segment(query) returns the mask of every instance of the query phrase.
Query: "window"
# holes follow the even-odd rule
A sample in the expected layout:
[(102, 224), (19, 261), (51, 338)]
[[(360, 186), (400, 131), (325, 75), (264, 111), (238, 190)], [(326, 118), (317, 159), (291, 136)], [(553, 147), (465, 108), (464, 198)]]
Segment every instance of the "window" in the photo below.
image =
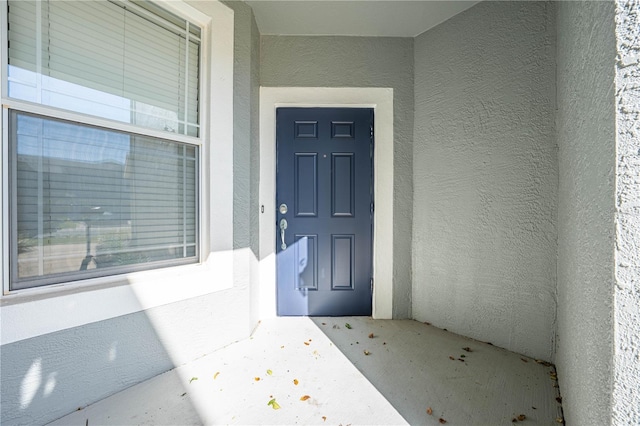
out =
[(40, 1), (10, 0), (8, 4), (7, 79), (3, 102), (8, 109), (5, 117), (9, 178), (10, 290), (20, 289), (172, 265), (197, 262), (199, 258), (199, 175), (200, 137), (199, 110), (200, 27), (151, 3), (144, 1)]

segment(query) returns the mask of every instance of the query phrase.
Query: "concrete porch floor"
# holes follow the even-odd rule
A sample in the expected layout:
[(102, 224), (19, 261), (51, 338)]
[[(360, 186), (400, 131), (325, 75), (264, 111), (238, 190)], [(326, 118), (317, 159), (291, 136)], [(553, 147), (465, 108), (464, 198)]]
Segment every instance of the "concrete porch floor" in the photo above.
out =
[[(373, 320), (367, 317), (315, 318), (272, 318), (262, 322), (251, 337), (125, 390), (55, 421), (52, 425), (213, 424), (247, 424), (390, 425), (403, 424), (438, 425), (445, 421), (449, 425), (557, 425), (557, 419), (562, 416), (554, 368), (526, 357), (411, 320)], [(526, 416), (525, 420), (513, 422), (520, 415)]]

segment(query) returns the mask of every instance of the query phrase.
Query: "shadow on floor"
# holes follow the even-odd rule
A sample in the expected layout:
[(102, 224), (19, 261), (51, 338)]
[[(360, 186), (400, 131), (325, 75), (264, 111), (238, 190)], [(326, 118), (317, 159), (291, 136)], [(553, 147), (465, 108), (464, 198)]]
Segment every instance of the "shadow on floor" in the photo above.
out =
[(561, 407), (556, 400), (558, 393), (554, 367), (524, 356), (411, 320), (374, 320), (368, 317), (318, 317), (310, 318), (411, 425), (441, 424), (440, 418), (449, 424), (466, 425), (516, 424), (524, 421), (529, 425), (558, 425), (556, 419), (562, 416)]

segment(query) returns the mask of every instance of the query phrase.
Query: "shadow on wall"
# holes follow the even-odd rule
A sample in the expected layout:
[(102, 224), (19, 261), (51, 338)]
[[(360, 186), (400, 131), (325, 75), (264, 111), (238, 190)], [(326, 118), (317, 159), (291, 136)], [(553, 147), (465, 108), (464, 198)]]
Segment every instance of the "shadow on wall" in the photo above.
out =
[[(143, 313), (135, 313), (4, 345), (1, 349), (1, 359), (0, 386), (2, 415), (1, 422), (4, 426), (22, 424), (42, 424), (54, 420), (125, 388), (169, 370), (175, 367), (161, 340), (148, 317)], [(182, 395), (186, 390), (175, 388), (176, 395)], [(196, 409), (189, 403), (195, 414)]]

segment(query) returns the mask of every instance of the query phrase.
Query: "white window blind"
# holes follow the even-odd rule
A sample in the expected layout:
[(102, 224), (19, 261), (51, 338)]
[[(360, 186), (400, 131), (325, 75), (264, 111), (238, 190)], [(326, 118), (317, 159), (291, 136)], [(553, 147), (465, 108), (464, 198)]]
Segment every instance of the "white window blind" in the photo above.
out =
[(147, 2), (93, 0), (71, 1), (53, 1), (9, 0), (9, 97), (130, 123), (144, 127), (193, 136), (199, 136), (199, 74), (200, 28)]
[[(7, 102), (10, 106), (7, 143), (9, 155), (10, 291), (167, 266), (195, 263), (199, 260), (199, 140), (178, 135), (199, 137), (199, 102), (200, 28), (150, 2), (141, 0), (8, 0), (8, 11), (8, 97), (22, 102)], [(103, 127), (110, 122), (95, 117), (129, 123), (128, 132)], [(157, 138), (149, 129), (164, 131), (167, 137)], [(71, 111), (64, 114), (54, 114), (52, 107)], [(60, 120), (59, 115), (76, 121)], [(35, 108), (30, 102), (45, 107)]]
[(12, 267), (12, 290), (151, 267), (197, 262), (197, 147), (190, 145), (102, 129), (13, 111), (10, 117), (10, 150), (13, 161), (13, 204), (15, 208), (12, 217), (13, 246)]

